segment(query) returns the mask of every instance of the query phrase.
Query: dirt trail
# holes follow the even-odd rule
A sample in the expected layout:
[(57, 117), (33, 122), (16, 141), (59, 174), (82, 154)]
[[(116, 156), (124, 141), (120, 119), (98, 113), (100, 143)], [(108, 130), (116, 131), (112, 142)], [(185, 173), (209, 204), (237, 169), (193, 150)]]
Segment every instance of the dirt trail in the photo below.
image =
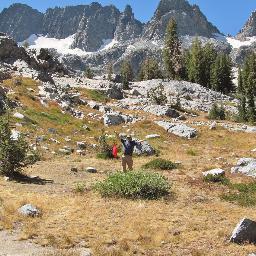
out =
[(5, 231), (1, 231), (0, 234), (0, 256), (36, 256), (34, 255), (41, 256), (51, 252), (53, 250), (47, 249), (49, 248), (44, 248), (38, 245), (32, 243), (28, 241), (19, 241), (16, 235), (12, 234), (9, 233)]

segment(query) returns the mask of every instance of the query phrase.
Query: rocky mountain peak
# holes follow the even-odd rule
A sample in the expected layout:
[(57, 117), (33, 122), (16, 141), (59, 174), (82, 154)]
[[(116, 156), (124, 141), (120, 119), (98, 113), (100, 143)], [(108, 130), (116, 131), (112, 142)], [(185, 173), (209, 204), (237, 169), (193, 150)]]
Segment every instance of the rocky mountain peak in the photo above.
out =
[(0, 31), (5, 33), (13, 37), (17, 41), (22, 41), (29, 37), (31, 34), (38, 33), (42, 32), (41, 26), (42, 27), (43, 14), (27, 5), (23, 4), (12, 4), (9, 8), (5, 8), (0, 15)]
[(172, 10), (184, 10), (184, 11), (190, 8), (190, 4), (185, 0), (161, 0), (159, 4), (155, 13), (155, 15), (157, 15), (161, 16), (171, 11)]
[(200, 36), (209, 37), (213, 37), (215, 33), (220, 33), (218, 29), (210, 23), (201, 11), (197, 5), (190, 5), (188, 1), (184, 0), (161, 0), (155, 13), (153, 18), (147, 25), (144, 31), (143, 37), (149, 40), (160, 40), (164, 38), (165, 33), (168, 22), (171, 18), (175, 19), (178, 25), (178, 31), (180, 35)]
[(250, 17), (244, 26), (238, 34), (237, 37), (241, 39), (245, 39), (243, 38), (248, 37), (256, 36), (256, 10), (253, 12), (252, 13)]
[(123, 13), (124, 16), (129, 17), (134, 17), (133, 11), (131, 6), (130, 5), (126, 5), (125, 9)]

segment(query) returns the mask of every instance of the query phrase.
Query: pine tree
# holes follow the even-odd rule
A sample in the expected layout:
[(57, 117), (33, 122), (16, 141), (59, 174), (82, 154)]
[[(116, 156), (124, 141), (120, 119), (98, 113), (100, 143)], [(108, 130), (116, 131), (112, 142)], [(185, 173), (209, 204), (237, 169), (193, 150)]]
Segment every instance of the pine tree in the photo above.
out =
[(211, 75), (211, 88), (214, 90), (225, 93), (230, 93), (233, 89), (233, 83), (232, 78), (233, 80), (232, 73), (232, 65), (230, 57), (226, 54), (220, 53), (217, 57), (213, 65), (212, 64)]
[(148, 80), (157, 79), (162, 77), (158, 62), (155, 59), (151, 58), (147, 58), (146, 61), (145, 59), (141, 65), (141, 66), (139, 74), (139, 80)]
[(241, 68), (239, 68), (238, 71), (238, 85), (237, 92), (240, 94), (244, 94), (245, 91), (244, 90), (243, 81)]
[(238, 112), (237, 121), (241, 122), (245, 122), (248, 121), (247, 114), (247, 110), (246, 97), (243, 95), (239, 97), (239, 98)]
[(205, 67), (204, 68), (203, 59), (203, 52), (201, 42), (200, 42), (197, 37), (193, 42), (189, 55), (188, 54), (187, 69), (188, 77), (189, 81), (200, 84), (203, 84), (203, 71)]
[(124, 61), (122, 64), (121, 68), (121, 72), (122, 82), (124, 89), (128, 89), (129, 87), (129, 82), (133, 81), (133, 76), (134, 78), (132, 67), (130, 62), (128, 61)]
[(178, 37), (177, 28), (177, 24), (175, 20), (171, 19), (168, 24), (167, 26), (165, 40), (165, 44), (163, 52), (163, 57), (165, 66), (166, 76), (169, 79), (179, 79), (182, 68), (182, 57), (181, 44)]
[(93, 79), (94, 75), (91, 69), (89, 68), (91, 67), (87, 67), (85, 71), (85, 77), (87, 77), (89, 79)]
[(211, 86), (211, 72), (212, 66), (215, 61), (217, 56), (217, 52), (216, 51), (211, 43), (207, 43), (203, 48), (202, 50), (203, 52), (203, 66), (204, 68), (202, 70), (201, 81), (202, 85), (208, 88), (212, 87)]
[(113, 66), (111, 62), (108, 67), (108, 74), (107, 79), (110, 81), (112, 81), (113, 70)]
[(254, 87), (256, 82), (253, 73), (250, 73), (247, 80), (248, 87), (247, 91), (248, 107), (248, 111), (247, 113), (248, 117), (248, 121), (253, 122), (255, 122), (256, 120), (256, 113), (255, 104)]

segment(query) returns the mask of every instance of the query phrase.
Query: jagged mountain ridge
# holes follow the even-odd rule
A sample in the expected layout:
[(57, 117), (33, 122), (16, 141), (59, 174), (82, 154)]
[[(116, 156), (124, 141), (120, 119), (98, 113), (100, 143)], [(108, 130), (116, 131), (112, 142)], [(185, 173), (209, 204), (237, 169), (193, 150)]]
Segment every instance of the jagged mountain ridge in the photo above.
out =
[(19, 42), (25, 40), (32, 34), (42, 34), (49, 37), (60, 39), (75, 35), (72, 47), (81, 49), (90, 52), (98, 50), (104, 41), (108, 39), (114, 39), (119, 42), (132, 41), (139, 38), (143, 38), (143, 40), (159, 39), (163, 39), (168, 20), (173, 17), (177, 20), (180, 35), (186, 35), (210, 37), (214, 37), (214, 33), (220, 33), (219, 30), (210, 23), (200, 10), (198, 6), (191, 5), (185, 0), (161, 0), (153, 18), (146, 25), (135, 18), (131, 7), (128, 5), (122, 13), (114, 5), (104, 6), (95, 2), (89, 5), (68, 6), (63, 8), (58, 7), (48, 9), (44, 14), (24, 4), (14, 4), (9, 7), (4, 9), (0, 15), (0, 31), (6, 33)]
[(237, 35), (238, 38), (241, 39), (245, 39), (247, 37), (251, 37), (256, 36), (256, 9), (251, 15), (248, 20), (244, 26)]

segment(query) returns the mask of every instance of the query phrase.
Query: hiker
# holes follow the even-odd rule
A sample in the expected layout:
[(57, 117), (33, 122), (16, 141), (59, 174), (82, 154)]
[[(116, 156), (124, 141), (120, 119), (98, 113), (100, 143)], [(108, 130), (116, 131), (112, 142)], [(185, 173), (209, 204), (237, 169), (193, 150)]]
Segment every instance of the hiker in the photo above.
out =
[(131, 135), (126, 136), (122, 135), (118, 136), (120, 137), (123, 147), (122, 163), (123, 171), (124, 172), (128, 171), (127, 170), (127, 165), (128, 167), (128, 168), (131, 172), (133, 169), (133, 158), (132, 158), (135, 146), (141, 143), (134, 140), (133, 140)]

